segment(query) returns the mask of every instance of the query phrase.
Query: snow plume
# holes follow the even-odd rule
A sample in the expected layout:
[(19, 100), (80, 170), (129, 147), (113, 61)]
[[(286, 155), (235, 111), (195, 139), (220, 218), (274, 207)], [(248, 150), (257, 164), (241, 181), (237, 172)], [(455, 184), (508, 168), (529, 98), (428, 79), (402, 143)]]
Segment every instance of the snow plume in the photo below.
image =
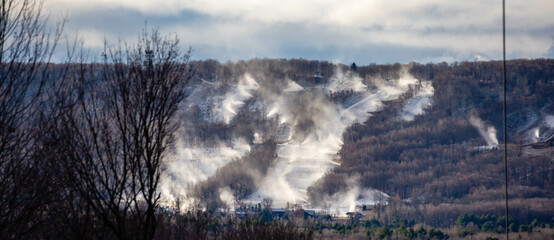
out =
[[(330, 214), (341, 216), (345, 216), (347, 212), (353, 212), (357, 210), (357, 208), (366, 205), (387, 204), (390, 197), (386, 194), (380, 191), (373, 189), (360, 187), (359, 176), (343, 177), (340, 182), (342, 183), (340, 190), (332, 194), (324, 194), (318, 193), (313, 196), (311, 196), (315, 202), (311, 207), (321, 207)], [(322, 182), (318, 182), (318, 184), (322, 184)]]
[[(202, 148), (203, 147), (176, 149), (175, 161), (169, 164), (166, 173), (161, 182), (161, 198), (169, 204), (183, 198), (182, 205), (183, 209), (194, 207), (208, 208), (212, 201), (222, 204), (232, 209), (237, 203), (237, 198), (244, 199), (256, 185), (256, 180), (265, 175), (274, 161), (275, 153), (275, 143), (268, 141), (262, 144), (250, 147), (241, 147), (238, 143), (234, 147)], [(184, 155), (180, 153), (188, 152)]]
[[(278, 158), (274, 166), (261, 181), (258, 190), (248, 199), (253, 202), (257, 202), (267, 197), (273, 199), (275, 206), (283, 206), (287, 204), (307, 204), (310, 200), (306, 190), (311, 186), (327, 172), (338, 165), (338, 153), (343, 144), (342, 135), (346, 128), (356, 122), (365, 122), (372, 112), (379, 110), (384, 106), (383, 102), (393, 100), (408, 92), (410, 87), (420, 82), (404, 70), (399, 79), (388, 81), (377, 79), (377, 88), (369, 90), (358, 75), (348, 72), (344, 74), (336, 67), (336, 72), (325, 87), (323, 92), (314, 89), (297, 93), (293, 95), (282, 93), (273, 95), (267, 116), (279, 118), (280, 128), (288, 129), (281, 132), (288, 133), (279, 138), (281, 142), (277, 147)], [(352, 91), (351, 96), (347, 97), (343, 104), (334, 104), (324, 93), (334, 93), (341, 91)], [(351, 196), (350, 200), (341, 199), (341, 202), (349, 202), (352, 206), (358, 196), (359, 188), (355, 187), (348, 191), (347, 196)], [(430, 83), (427, 87), (432, 87)]]
[(419, 80), (412, 76), (409, 72), (407, 67), (402, 67), (399, 78), (392, 80), (386, 80), (379, 78), (373, 79), (373, 82), (378, 89), (378, 93), (380, 97), (383, 101), (388, 101), (396, 99), (410, 90), (410, 88), (418, 84), (419, 84)]
[[(349, 106), (346, 110), (358, 108), (359, 109), (370, 109), (370, 111), (358, 111), (357, 114), (365, 114), (377, 110), (382, 106), (381, 102), (394, 100), (407, 93), (411, 90), (413, 90), (414, 94), (407, 102), (400, 114), (401, 119), (408, 121), (412, 121), (416, 115), (424, 114), (424, 109), (432, 105), (432, 97), (434, 93), (434, 89), (431, 81), (420, 81), (411, 75), (408, 70), (408, 67), (403, 67), (399, 73), (400, 77), (398, 79), (386, 80), (379, 78), (372, 79), (371, 81), (376, 87), (375, 91), (365, 93), (360, 95), (359, 101)], [(358, 86), (361, 84), (360, 80), (355, 80), (356, 84), (350, 84), (353, 85)], [(371, 109), (368, 105), (378, 108), (376, 109)], [(357, 106), (361, 104), (363, 106)], [(351, 78), (356, 79), (356, 77)], [(360, 118), (361, 116), (356, 117)]]
[(290, 79), (286, 79), (287, 84), (286, 88), (282, 91), (287, 92), (295, 92), (304, 90), (304, 88), (297, 83), (293, 81)]
[(529, 139), (533, 142), (544, 141), (549, 139), (554, 131), (554, 116), (552, 115), (545, 115), (543, 120), (536, 123), (538, 126), (529, 130), (528, 133)]
[(219, 189), (219, 197), (222, 202), (228, 206), (231, 211), (233, 211), (235, 210), (235, 206), (237, 203), (232, 190), (228, 187), (224, 187)]
[(492, 126), (488, 126), (478, 117), (474, 115), (471, 115), (469, 119), (470, 123), (475, 127), (486, 142), (488, 147), (497, 147), (499, 143), (496, 136), (496, 129)]
[(233, 146), (227, 146), (222, 143), (216, 146), (211, 146), (191, 147), (187, 145), (179, 138), (177, 138), (175, 149), (171, 155), (165, 174), (162, 178), (160, 186), (161, 194), (164, 200), (170, 202), (174, 202), (180, 199), (184, 199), (182, 207), (185, 208), (190, 207), (193, 203), (193, 199), (190, 194), (190, 190), (194, 185), (207, 179), (211, 176), (215, 174), (217, 169), (229, 163), (234, 159), (239, 158), (250, 151), (250, 145), (246, 143), (243, 139), (237, 139)]
[[(190, 134), (196, 142), (191, 147), (184, 144), (185, 140), (177, 141), (177, 145), (161, 185), (162, 197), (167, 201), (174, 201), (180, 198), (185, 199), (184, 207), (210, 199), (231, 207), (240, 202), (258, 203), (265, 198), (271, 198), (275, 207), (284, 207), (288, 204), (321, 207), (316, 204), (311, 204), (307, 189), (340, 163), (338, 153), (343, 145), (342, 134), (352, 124), (365, 122), (371, 114), (385, 106), (384, 101), (396, 100), (420, 83), (404, 69), (399, 78), (391, 80), (367, 79), (372, 87), (368, 87), (357, 73), (348, 72), (344, 73), (337, 66), (336, 71), (326, 84), (304, 87), (290, 79), (273, 79), (265, 77), (263, 69), (257, 69), (253, 72), (243, 74), (236, 85), (220, 85), (204, 84), (200, 87), (196, 87), (187, 104), (187, 108), (211, 109), (197, 118), (179, 135), (184, 136), (196, 130), (196, 124), (202, 124), (198, 135)], [(376, 199), (374, 190), (362, 188), (355, 179), (349, 181), (347, 191), (323, 197), (342, 213), (352, 209), (360, 201), (370, 202)], [(412, 104), (414, 108), (424, 108), (433, 91), (430, 83), (423, 82), (416, 94), (421, 99)], [(342, 92), (340, 101), (335, 100), (331, 95)], [(216, 136), (211, 138), (205, 138), (208, 133)], [(423, 111), (411, 111), (412, 116)]]
[(348, 179), (347, 179), (346, 183), (348, 187), (343, 191), (335, 193), (331, 196), (325, 196), (324, 200), (330, 208), (331, 212), (336, 212), (340, 215), (346, 215), (346, 212), (352, 212), (356, 210), (356, 200), (358, 199), (360, 192), (360, 188), (358, 182), (358, 178), (353, 177)]
[(554, 115), (547, 115), (544, 120), (544, 122), (549, 128), (554, 129)]
[(306, 189), (318, 179), (327, 171), (337, 164), (334, 160), (342, 145), (341, 134), (347, 126), (340, 118), (340, 107), (336, 106), (321, 93), (304, 91), (292, 95), (282, 94), (276, 98), (267, 116), (279, 119), (279, 130), (282, 134), (276, 135), (278, 141), (277, 152), (278, 157), (275, 165), (264, 178), (259, 181), (258, 191), (253, 194), (249, 199), (255, 202), (267, 197), (272, 198), (275, 206), (284, 206), (288, 203), (293, 204), (301, 204), (308, 201)]
[(337, 92), (351, 90), (357, 92), (366, 91), (368, 87), (363, 83), (363, 79), (356, 73), (349, 71), (345, 74), (343, 72), (341, 68), (337, 66), (335, 69), (335, 74), (329, 80), (329, 84), (325, 88), (327, 92)]
[(244, 102), (252, 97), (252, 91), (258, 89), (260, 85), (256, 81), (250, 74), (245, 74), (240, 80), (238, 84), (234, 88), (234, 89), (226, 94), (220, 106), (215, 109), (217, 113), (218, 119), (223, 120), (228, 125), (236, 114), (239, 108), (244, 105)]
[(407, 103), (404, 107), (401, 114), (401, 118), (406, 121), (412, 121), (416, 115), (420, 115), (424, 113), (424, 109), (432, 105), (432, 97), (434, 93), (434, 89), (432, 85), (432, 82), (428, 81), (422, 81), (421, 84), (412, 97)]

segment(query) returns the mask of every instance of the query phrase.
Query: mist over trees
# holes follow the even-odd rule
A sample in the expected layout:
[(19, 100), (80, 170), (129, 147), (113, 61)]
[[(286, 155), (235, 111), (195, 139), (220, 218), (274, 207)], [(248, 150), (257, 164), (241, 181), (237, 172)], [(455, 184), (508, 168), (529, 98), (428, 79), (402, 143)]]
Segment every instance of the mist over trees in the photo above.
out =
[[(329, 196), (349, 188), (347, 181), (353, 177), (358, 178), (361, 186), (381, 190), (390, 195), (399, 204), (391, 204), (381, 220), (388, 222), (395, 216), (409, 219), (435, 226), (451, 226), (458, 215), (465, 213), (502, 215), (503, 162), (500, 151), (493, 149), (488, 150), (477, 147), (487, 145), (476, 128), (470, 121), (472, 116), (477, 116), (496, 130), (502, 129), (501, 78), (501, 62), (474, 62), (427, 64), (410, 63), (410, 73), (417, 78), (431, 81), (435, 90), (430, 107), (409, 122), (398, 117), (406, 101), (417, 88), (396, 100), (386, 102), (387, 107), (375, 113), (364, 122), (352, 125), (342, 136), (344, 143), (339, 153), (341, 165), (336, 167), (308, 190), (312, 202), (316, 202), (325, 195)], [(533, 154), (522, 128), (540, 114), (553, 114), (552, 95), (554, 84), (553, 61), (547, 59), (507, 61), (511, 81), (508, 86), (508, 136), (510, 193), (512, 216), (517, 221), (528, 223), (537, 218), (543, 221), (550, 221), (552, 205), (553, 160), (549, 150)], [(249, 61), (222, 64), (214, 61), (195, 62), (199, 76), (207, 80), (223, 79), (226, 72), (233, 76), (262, 69), (266, 75), (290, 79), (304, 86), (313, 86), (330, 78), (333, 74), (333, 64), (306, 60), (254, 59)], [(357, 71), (368, 86), (373, 87), (372, 78), (394, 79), (403, 65), (380, 65), (356, 66)], [(329, 94), (332, 101), (341, 102), (352, 92), (344, 91)], [(352, 66), (338, 65), (346, 72)], [(496, 138), (502, 139), (501, 131), (496, 131)], [(525, 205), (525, 200), (533, 204)]]

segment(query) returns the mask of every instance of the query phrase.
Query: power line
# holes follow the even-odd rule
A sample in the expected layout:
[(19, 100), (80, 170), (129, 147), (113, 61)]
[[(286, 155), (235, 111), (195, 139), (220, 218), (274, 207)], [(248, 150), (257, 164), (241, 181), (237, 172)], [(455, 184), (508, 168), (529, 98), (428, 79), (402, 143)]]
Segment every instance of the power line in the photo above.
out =
[(505, 183), (505, 212), (506, 218), (505, 216), (506, 224), (505, 228), (506, 230), (506, 239), (509, 239), (509, 225), (508, 196), (508, 173), (507, 150), (507, 129), (506, 125), (507, 121), (507, 112), (506, 101), (507, 103), (506, 96), (507, 98), (506, 89), (506, 43), (505, 10), (505, 0), (502, 0), (502, 17), (503, 51), (503, 109), (503, 127), (504, 149), (504, 161)]

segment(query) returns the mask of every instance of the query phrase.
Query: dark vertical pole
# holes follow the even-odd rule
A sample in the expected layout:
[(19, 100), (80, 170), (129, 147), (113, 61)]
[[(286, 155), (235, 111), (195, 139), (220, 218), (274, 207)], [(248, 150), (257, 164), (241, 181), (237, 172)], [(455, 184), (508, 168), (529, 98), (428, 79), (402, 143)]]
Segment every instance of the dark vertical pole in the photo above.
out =
[(506, 81), (506, 38), (505, 15), (505, 0), (502, 0), (502, 11), (503, 45), (503, 103), (503, 123), (504, 157), (505, 184), (505, 204), (506, 226), (506, 239), (509, 239), (509, 222), (508, 215), (509, 217), (508, 206), (508, 173), (507, 150), (507, 126), (506, 128), (507, 110), (506, 103), (507, 101), (506, 96), (507, 98)]

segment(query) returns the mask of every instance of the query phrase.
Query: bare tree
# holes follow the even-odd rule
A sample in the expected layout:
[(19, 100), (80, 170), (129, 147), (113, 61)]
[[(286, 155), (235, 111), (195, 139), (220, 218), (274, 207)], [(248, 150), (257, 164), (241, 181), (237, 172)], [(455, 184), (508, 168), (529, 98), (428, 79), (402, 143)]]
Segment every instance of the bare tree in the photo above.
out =
[(192, 74), (188, 63), (190, 51), (182, 52), (177, 38), (161, 37), (157, 30), (150, 32), (144, 30), (137, 43), (130, 45), (121, 43), (115, 48), (106, 45), (102, 64), (82, 64), (76, 72), (76, 103), (61, 121), (59, 135), (64, 144), (64, 157), (71, 172), (72, 185), (112, 235), (120, 239), (150, 239), (154, 237), (157, 222), (155, 216), (159, 203), (158, 184), (168, 149), (171, 145), (176, 126), (172, 118), (185, 96), (185, 87)]
[(0, 239), (21, 238), (37, 227), (36, 223), (42, 220), (41, 212), (47, 204), (49, 193), (51, 189), (47, 181), (41, 181), (46, 171), (42, 169), (38, 151), (44, 132), (42, 127), (50, 118), (40, 107), (44, 102), (44, 93), (53, 72), (49, 72), (50, 60), (60, 36), (63, 23), (58, 25), (58, 29), (51, 33), (46, 26), (46, 20), (41, 14), (42, 3), (34, 0), (1, 0), (0, 9), (0, 235)]

